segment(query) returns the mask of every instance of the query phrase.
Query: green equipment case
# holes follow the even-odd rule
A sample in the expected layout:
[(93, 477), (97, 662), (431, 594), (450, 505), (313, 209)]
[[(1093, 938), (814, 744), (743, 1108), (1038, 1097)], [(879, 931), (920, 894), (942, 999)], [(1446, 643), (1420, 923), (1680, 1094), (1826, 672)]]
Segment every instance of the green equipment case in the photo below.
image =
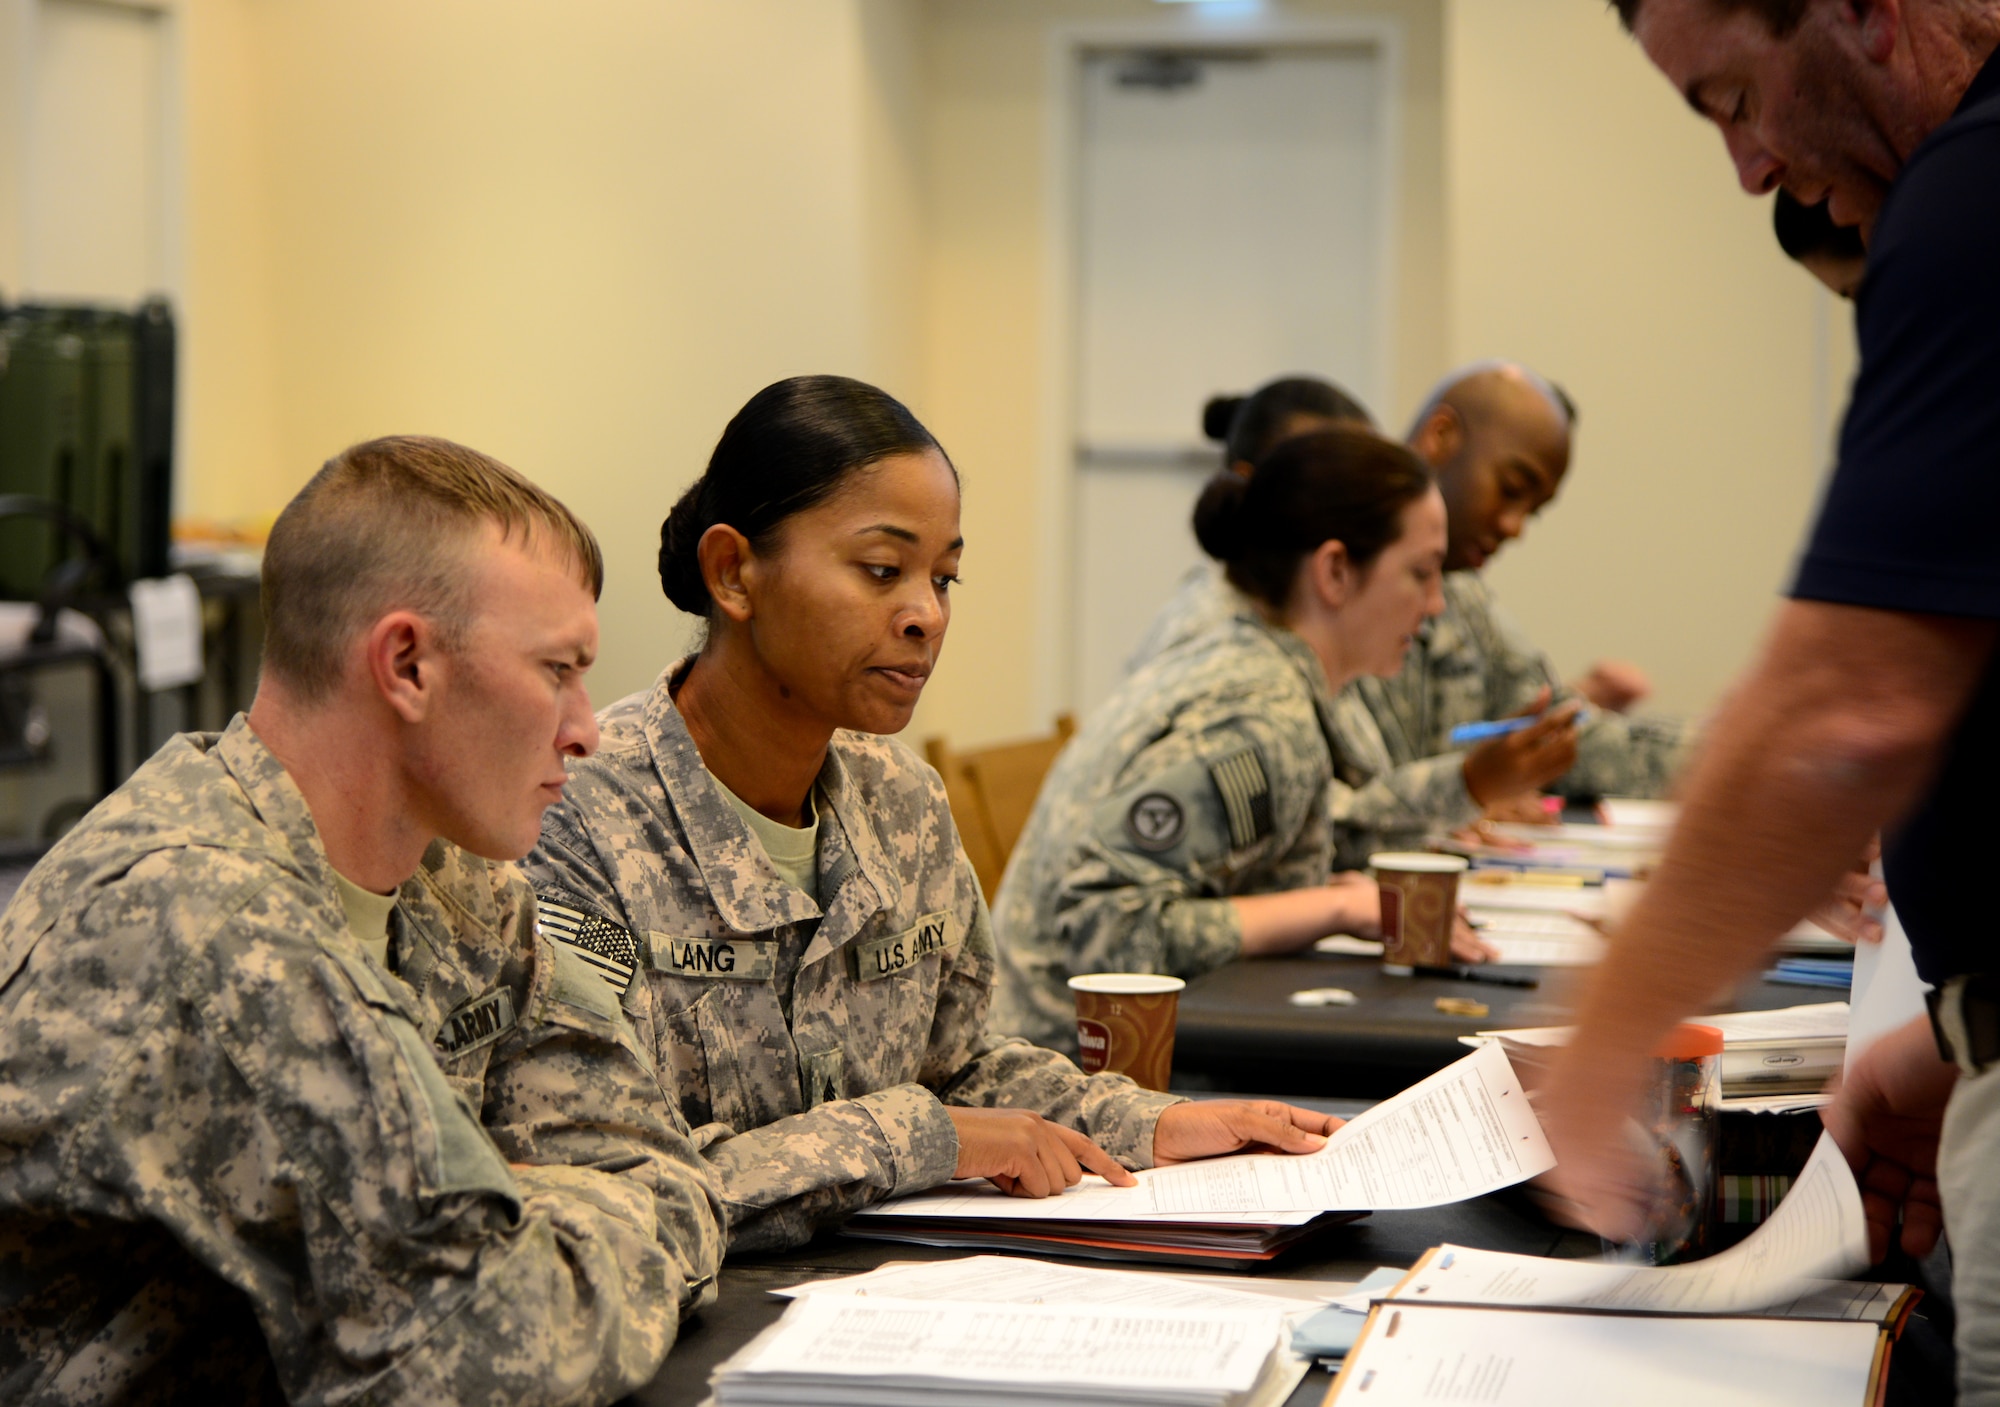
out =
[[(162, 575), (169, 569), (175, 346), (173, 319), (165, 301), (154, 299), (132, 312), (87, 306), (19, 305), (0, 309), (0, 494), (25, 494), (56, 504), (90, 527), (105, 544), (123, 581)], [(47, 572), (74, 550), (54, 523), (15, 519), (0, 523), (0, 598), (34, 599)]]

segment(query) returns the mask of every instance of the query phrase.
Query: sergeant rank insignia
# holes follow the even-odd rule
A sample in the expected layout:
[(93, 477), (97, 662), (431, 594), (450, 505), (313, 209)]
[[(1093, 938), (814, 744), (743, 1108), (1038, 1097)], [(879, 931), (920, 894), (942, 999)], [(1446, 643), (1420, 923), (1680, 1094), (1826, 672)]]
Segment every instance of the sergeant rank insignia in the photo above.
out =
[(621, 997), (628, 990), (640, 964), (639, 946), (631, 931), (575, 904), (570, 896), (545, 892), (537, 894), (539, 927), (552, 941), (561, 942), (599, 973)]

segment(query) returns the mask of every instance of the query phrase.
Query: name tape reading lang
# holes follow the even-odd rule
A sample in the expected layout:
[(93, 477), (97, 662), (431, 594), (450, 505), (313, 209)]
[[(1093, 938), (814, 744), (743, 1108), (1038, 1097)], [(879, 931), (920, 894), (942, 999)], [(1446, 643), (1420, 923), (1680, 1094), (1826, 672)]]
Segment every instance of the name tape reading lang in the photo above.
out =
[(649, 935), (652, 969), (676, 976), (707, 980), (768, 981), (775, 979), (775, 944), (742, 939), (679, 938), (656, 932)]

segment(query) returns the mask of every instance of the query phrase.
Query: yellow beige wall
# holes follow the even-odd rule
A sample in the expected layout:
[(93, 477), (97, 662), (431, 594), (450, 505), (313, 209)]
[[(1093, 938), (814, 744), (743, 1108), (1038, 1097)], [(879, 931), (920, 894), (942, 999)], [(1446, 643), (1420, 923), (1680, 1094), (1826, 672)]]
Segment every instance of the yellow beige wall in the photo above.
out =
[(1695, 118), (1601, 5), (1525, 0), (1453, 0), (1446, 37), (1451, 352), (1455, 361), (1496, 354), (1524, 358), (1567, 384), (1583, 416), (1570, 481), (1557, 505), (1490, 572), (1506, 603), (1568, 672), (1603, 654), (1633, 658), (1653, 672), (1661, 705), (1689, 713), (1710, 707), (1746, 659), (1775, 604), (1816, 496), (1832, 414), (1843, 397), (1850, 333), (1845, 311), (1776, 249), (1768, 205), (1739, 191), (1716, 132)]
[(190, 29), (189, 513), (240, 516), (273, 513), (327, 453), (356, 438), (410, 429), (452, 435), (503, 457), (565, 497), (603, 536), (608, 561), (599, 698), (641, 687), (687, 633), (654, 576), (658, 524), (734, 410), (763, 383), (799, 371), (832, 371), (903, 383), (917, 366), (921, 199), (916, 185), (919, 24), (907, 0), (599, 1), (577, 6), (536, 0), (188, 0)]
[[(458, 436), (511, 460), (573, 502), (603, 534), (610, 563), (599, 697), (641, 686), (687, 631), (660, 597), (652, 570), (658, 520), (745, 396), (776, 376), (825, 369), (880, 380), (933, 424), (964, 470), (970, 552), (949, 654), (914, 727), (971, 742), (1033, 731), (1065, 703), (1061, 639), (1069, 445), (1061, 36), (1084, 26), (1194, 23), (1152, 0), (670, 0), (176, 0), (184, 222), (178, 261), (184, 320), (185, 513), (224, 518), (272, 514), (327, 452), (357, 437), (413, 428)], [(1575, 477), (1557, 509), (1494, 572), (1507, 600), (1568, 669), (1613, 652), (1651, 667), (1671, 707), (1708, 706), (1754, 641), (1807, 513), (1845, 372), (1846, 320), (1774, 252), (1763, 207), (1736, 194), (1718, 147), (1596, 5), (1542, 0), (1297, 0), (1264, 6), (1265, 19), (1387, 16), (1403, 33), (1395, 361), (1386, 420), (1400, 427), (1431, 380), (1456, 361), (1495, 353), (1529, 358), (1570, 384), (1585, 408)], [(14, 198), (13, 137), (0, 113), (0, 199)], [(18, 32), (28, 0), (0, 0), (0, 41)], [(9, 273), (15, 219), (0, 217), (0, 277)]]

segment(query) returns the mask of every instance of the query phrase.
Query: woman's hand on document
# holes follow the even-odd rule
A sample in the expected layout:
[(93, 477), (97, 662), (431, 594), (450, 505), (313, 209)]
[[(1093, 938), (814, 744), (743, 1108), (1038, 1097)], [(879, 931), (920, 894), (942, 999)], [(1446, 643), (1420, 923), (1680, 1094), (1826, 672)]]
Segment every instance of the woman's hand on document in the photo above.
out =
[(1011, 1196), (1038, 1198), (1058, 1194), (1079, 1181), (1085, 1171), (1098, 1174), (1114, 1185), (1129, 1186), (1136, 1182), (1129, 1171), (1087, 1137), (1029, 1110), (945, 1107), (955, 1126), (960, 1146), (955, 1178), (984, 1177)]
[(1154, 1137), (1154, 1162), (1160, 1165), (1240, 1152), (1312, 1153), (1325, 1145), (1326, 1137), (1343, 1124), (1343, 1119), (1270, 1100), (1199, 1100), (1170, 1106), (1159, 1116)]

